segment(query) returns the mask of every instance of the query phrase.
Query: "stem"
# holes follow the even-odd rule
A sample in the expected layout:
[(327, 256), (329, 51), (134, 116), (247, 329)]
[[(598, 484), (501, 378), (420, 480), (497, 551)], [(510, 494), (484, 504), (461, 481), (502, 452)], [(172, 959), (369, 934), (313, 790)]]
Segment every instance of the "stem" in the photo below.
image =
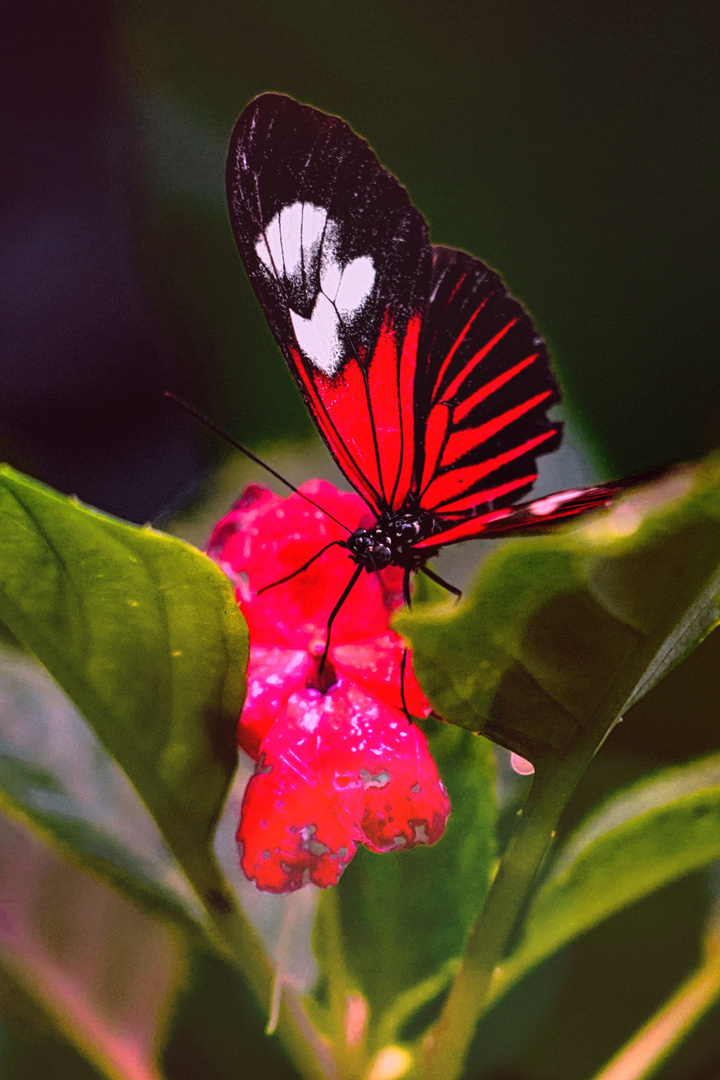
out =
[[(211, 934), (214, 945), (222, 955), (240, 971), (263, 1010), (269, 1012), (273, 993), (274, 971), (260, 938), (236, 902), (231, 889), (218, 865), (213, 861), (211, 869), (204, 860), (199, 882), (186, 858), (184, 865), (186, 874), (203, 901), (211, 921)], [(330, 1046), (313, 1027), (295, 991), (285, 985), (282, 992), (278, 1015), (277, 1034), (290, 1059), (304, 1080), (337, 1080), (337, 1071)]]
[(501, 964), (511, 935), (537, 873), (555, 833), (558, 820), (608, 726), (605, 722), (601, 727), (592, 723), (581, 731), (573, 744), (563, 757), (545, 761), (536, 773), (531, 791), (510, 842), (504, 853), (484, 906), (470, 934), (455, 982), (439, 1019), (424, 1040), (419, 1070), (421, 1080), (455, 1080), (459, 1077), (479, 1019), (485, 1009), (493, 984), (502, 974)]
[(715, 953), (707, 958), (701, 966), (626, 1044), (594, 1080), (641, 1080), (652, 1075), (674, 1051), (706, 1013), (720, 998), (720, 954)]
[[(325, 973), (328, 981), (329, 1005), (337, 1034), (334, 1041), (335, 1058), (338, 1071), (342, 1080), (360, 1080), (367, 1072), (366, 1052), (367, 1032), (367, 1004), (359, 993), (351, 991), (346, 964), (342, 929), (337, 891), (332, 889), (323, 894), (321, 902), (324, 906), (324, 918), (321, 929), (326, 939), (323, 948)], [(360, 1019), (360, 1023), (351, 1022)]]

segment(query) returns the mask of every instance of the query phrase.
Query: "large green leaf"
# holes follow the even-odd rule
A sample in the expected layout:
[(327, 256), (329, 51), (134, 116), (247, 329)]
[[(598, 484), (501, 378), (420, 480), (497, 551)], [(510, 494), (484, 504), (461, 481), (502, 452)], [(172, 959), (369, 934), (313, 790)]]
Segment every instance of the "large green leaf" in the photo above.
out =
[(0, 808), (13, 818), (22, 820), (53, 847), (126, 894), (148, 911), (155, 911), (193, 929), (203, 918), (203, 912), (163, 841), (157, 827), (117, 765), (107, 755), (82, 717), (37, 661), (23, 653), (0, 647)]
[(655, 890), (720, 858), (720, 755), (714, 755), (685, 766), (665, 770), (610, 799), (601, 809), (591, 815), (563, 845), (528, 911), (521, 942), (502, 967), (502, 973), (494, 979), (493, 996), (497, 996), (538, 963), (592, 927)]
[(240, 706), (248, 637), (228, 581), (210, 561), (189, 545), (146, 528), (139, 529), (83, 507), (5, 467), (0, 470), (0, 618), (39, 658), (79, 708), (113, 758), (120, 764), (160, 827), (166, 841), (208, 903), (217, 881), (208, 844), (236, 761), (234, 730)]
[(362, 992), (370, 1007), (376, 1036), (380, 1018), (392, 1011), (380, 1028), (380, 1043), (395, 1036), (395, 1030), (447, 985), (441, 974), (448, 971), (448, 962), (460, 956), (468, 930), (488, 890), (494, 856), (495, 824), (494, 773), (491, 748), (488, 743), (449, 725), (428, 725), (430, 747), (453, 804), (445, 835), (435, 846), (400, 853), (376, 854), (360, 848), (334, 892), (320, 896), (318, 919), (318, 958), (323, 974), (332, 978), (337, 958), (328, 954), (336, 946), (328, 907), (339, 903), (339, 919), (349, 986)]
[(693, 469), (685, 468), (637, 491), (585, 522), (546, 537), (521, 539), (504, 545), (485, 561), (471, 594), (455, 609), (447, 606), (402, 613), (395, 622), (412, 645), (415, 670), (426, 693), (446, 720), (482, 733), (535, 762), (563, 754), (579, 732), (589, 725), (602, 732), (717, 624), (720, 587), (720, 460), (716, 457)]

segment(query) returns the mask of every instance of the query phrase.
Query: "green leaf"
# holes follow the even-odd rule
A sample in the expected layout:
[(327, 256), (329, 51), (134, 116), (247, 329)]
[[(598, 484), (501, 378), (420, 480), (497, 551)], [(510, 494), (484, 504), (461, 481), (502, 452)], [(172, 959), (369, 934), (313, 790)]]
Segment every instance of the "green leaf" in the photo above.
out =
[(90, 869), (99, 877), (126, 894), (147, 911), (155, 912), (194, 930), (204, 919), (202, 910), (164, 843), (154, 823), (117, 765), (105, 753), (88, 726), (47, 673), (30, 656), (0, 648), (0, 809), (31, 827), (33, 832), (80, 866)]
[[(351, 988), (361, 991), (369, 1004), (379, 1044), (385, 1044), (419, 1007), (447, 987), (450, 975), (447, 963), (461, 954), (467, 932), (487, 893), (493, 864), (495, 815), (493, 754), (488, 743), (454, 727), (428, 722), (430, 747), (453, 804), (445, 836), (432, 848), (419, 847), (407, 852), (375, 854), (361, 847), (331, 896), (321, 894), (316, 931), (320, 969), (327, 978), (332, 977), (334, 958), (326, 954), (332, 943), (330, 904), (338, 902), (344, 959)], [(412, 994), (420, 982), (427, 985), (427, 998)], [(388, 1014), (378, 1034), (377, 1025), (382, 1014)], [(447, 973), (447, 978), (437, 979), (438, 973)]]
[(587, 521), (545, 537), (521, 539), (504, 544), (483, 565), (472, 593), (456, 608), (418, 609), (398, 616), (397, 625), (412, 646), (414, 668), (427, 695), (446, 720), (484, 734), (537, 764), (563, 754), (583, 728), (606, 731), (623, 710), (637, 700), (717, 625), (720, 588), (720, 458), (714, 457), (696, 468), (679, 470), (658, 482), (638, 490)]
[(268, 1038), (266, 1033), (267, 1015), (250, 993), (242, 978), (225, 960), (215, 954), (193, 949), (189, 972), (173, 1018), (162, 1061), (163, 1075), (173, 1080), (242, 1080), (249, 1075), (255, 1080), (297, 1080), (308, 1075), (296, 1070), (283, 1053), (282, 1043), (276, 1038)]
[(530, 905), (521, 942), (503, 966), (502, 975), (494, 981), (493, 996), (499, 996), (531, 968), (598, 923), (655, 890), (720, 858), (720, 755), (714, 755), (682, 767), (665, 770), (610, 799), (601, 809), (589, 816), (558, 853), (547, 877)]
[(243, 675), (247, 656), (247, 634), (228, 580), (204, 555), (184, 543), (146, 528), (139, 529), (83, 507), (5, 467), (0, 470), (0, 617), (17, 637), (37, 655), (81, 711), (113, 758), (120, 764), (158, 824), (166, 840), (195, 885), (210, 904), (217, 877), (208, 846), (236, 760), (234, 731), (242, 700)]

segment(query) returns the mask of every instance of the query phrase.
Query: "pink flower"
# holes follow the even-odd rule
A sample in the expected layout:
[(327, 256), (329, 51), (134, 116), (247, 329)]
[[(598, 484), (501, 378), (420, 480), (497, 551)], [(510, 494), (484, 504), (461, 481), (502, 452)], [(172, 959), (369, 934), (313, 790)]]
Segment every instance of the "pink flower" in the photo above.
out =
[[(324, 887), (335, 884), (360, 843), (381, 852), (437, 842), (444, 830), (450, 804), (423, 734), (403, 713), (400, 688), (403, 642), (389, 627), (389, 616), (402, 601), (402, 571), (396, 568), (362, 575), (333, 623), (328, 661), (320, 673), (328, 617), (355, 568), (344, 549), (334, 546), (298, 576), (257, 596), (257, 590), (292, 573), (332, 540), (343, 540), (347, 535), (332, 519), (295, 494), (284, 500), (260, 485), (251, 485), (213, 532), (207, 552), (229, 576), (250, 629), (248, 694), (238, 727), (238, 743), (258, 764), (246, 789), (237, 836), (244, 873), (263, 890), (289, 892), (311, 882)], [(372, 521), (360, 496), (340, 492), (327, 482), (315, 480), (304, 485), (301, 491), (353, 530)], [(408, 663), (405, 675), (405, 699), (412, 714), (426, 716), (431, 712)]]

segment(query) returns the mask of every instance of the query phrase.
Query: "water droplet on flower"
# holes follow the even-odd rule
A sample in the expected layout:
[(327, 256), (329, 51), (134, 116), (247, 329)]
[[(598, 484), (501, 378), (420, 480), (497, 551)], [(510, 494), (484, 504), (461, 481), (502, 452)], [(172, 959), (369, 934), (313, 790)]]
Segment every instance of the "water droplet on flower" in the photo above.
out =
[(534, 766), (528, 761), (519, 755), (513, 752), (510, 759), (512, 768), (518, 775), (525, 776), (532, 775), (534, 772)]

